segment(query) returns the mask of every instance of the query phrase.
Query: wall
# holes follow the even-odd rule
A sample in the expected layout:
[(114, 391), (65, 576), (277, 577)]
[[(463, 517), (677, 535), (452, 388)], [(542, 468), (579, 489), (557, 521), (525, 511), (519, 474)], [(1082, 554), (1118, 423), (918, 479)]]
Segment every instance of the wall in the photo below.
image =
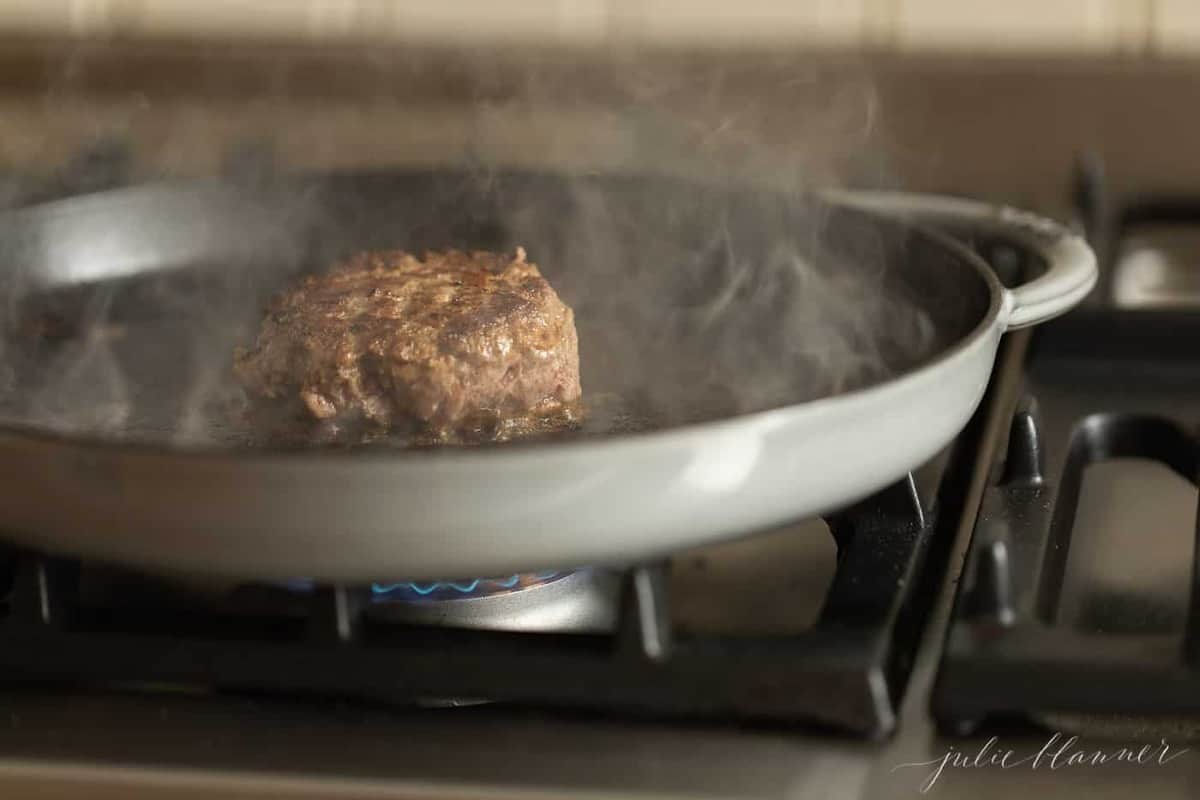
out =
[(427, 41), (478, 40), (558, 41), (575, 44), (633, 40), (668, 45), (740, 45), (767, 43), (909, 52), (916, 51), (1153, 54), (1174, 55), (1200, 53), (1200, 2), (1193, 0), (833, 0), (475, 0), (116, 0), (3, 0), (0, 4), (0, 32), (139, 36), (178, 35), (224, 37), (241, 36), (304, 39), (379, 37)]
[[(764, 0), (711, 3), (700, 0), (457, 0), (396, 4), (376, 0), (292, 2), (280, 0), (0, 0), (0, 206), (4, 202), (6, 175), (54, 172), (95, 142), (129, 141), (143, 174), (198, 174), (218, 170), (232, 149), (265, 142), (289, 168), (350, 169), (414, 163), (456, 163), (483, 155), (505, 163), (669, 168), (671, 154), (635, 148), (637, 116), (613, 114), (637, 88), (623, 61), (608, 67), (608, 49), (598, 47), (591, 67), (576, 46), (537, 63), (537, 90), (554, 93), (562, 114), (539, 116), (533, 128), (521, 127), (505, 109), (532, 86), (527, 64), (495, 59), (485, 40), (599, 44), (635, 39), (676, 45), (651, 49), (663, 62), (661, 80), (714, 88), (735, 112), (711, 125), (699, 145), (729, 142), (733, 159), (741, 132), (774, 174), (789, 175), (779, 164), (819, 182), (830, 146), (867, 155), (851, 179), (921, 190), (962, 192), (1063, 213), (1074, 165), (1082, 156), (1101, 158), (1115, 188), (1128, 192), (1196, 190), (1200, 185), (1200, 61), (1200, 0), (998, 0), (989, 4), (932, 0), (830, 0), (790, 5)], [(864, 85), (876, 94), (868, 141), (846, 141), (841, 133), (862, 130), (854, 99)], [(395, 38), (480, 43), (426, 60), (421, 47), (394, 47)], [(694, 48), (737, 44), (759, 53), (696, 53)], [(382, 46), (307, 47), (363, 38), (387, 40)], [(213, 40), (243, 39), (241, 46), (175, 41), (202, 33)], [(826, 95), (848, 85), (850, 102), (830, 104)], [(54, 42), (66, 30), (88, 41)], [(462, 53), (479, 55), (476, 64), (463, 66)]]

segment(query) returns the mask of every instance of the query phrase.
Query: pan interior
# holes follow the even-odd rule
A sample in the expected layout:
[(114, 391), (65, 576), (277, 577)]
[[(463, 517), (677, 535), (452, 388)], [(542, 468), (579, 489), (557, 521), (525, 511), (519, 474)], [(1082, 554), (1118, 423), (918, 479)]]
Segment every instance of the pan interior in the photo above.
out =
[(547, 440), (637, 433), (796, 404), (869, 386), (928, 362), (969, 334), (988, 311), (989, 285), (957, 251), (903, 224), (792, 195), (660, 177), (430, 172), (291, 177), (256, 186), (213, 183), (158, 185), (93, 195), (9, 214), (0, 223), (0, 296), (5, 316), (0, 351), (0, 425), (115, 441), (202, 448), (413, 446), (403, 434), (349, 439), (305, 426), (283, 438), (246, 422), (245, 400), (230, 371), (233, 349), (252, 340), (267, 299), (305, 273), (322, 270), (349, 253), (370, 249), (507, 249), (522, 245), (576, 314), (587, 413), (578, 428), (539, 435)]

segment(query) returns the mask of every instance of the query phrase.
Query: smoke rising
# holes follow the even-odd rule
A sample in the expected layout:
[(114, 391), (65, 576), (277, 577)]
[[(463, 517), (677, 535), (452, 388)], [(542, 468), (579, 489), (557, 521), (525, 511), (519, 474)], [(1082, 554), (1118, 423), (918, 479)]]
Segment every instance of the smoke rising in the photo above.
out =
[[(101, 283), (9, 281), (4, 290), (8, 316), (0, 357), (0, 403), (7, 421), (62, 431), (197, 446), (245, 444), (231, 420), (244, 402), (230, 372), (233, 349), (251, 339), (267, 298), (307, 271), (322, 269), (355, 250), (378, 248), (525, 248), (578, 316), (584, 389), (599, 410), (612, 397), (635, 428), (690, 422), (818, 398), (862, 386), (927, 358), (938, 346), (932, 321), (916, 299), (893, 290), (899, 265), (875, 229), (839, 220), (812, 197), (821, 188), (880, 182), (887, 176), (879, 157), (880, 103), (866, 74), (799, 65), (783, 57), (717, 66), (687, 59), (675, 64), (626, 52), (585, 68), (533, 56), (508, 58), (502, 70), (486, 55), (463, 56), (456, 77), (470, 90), (454, 110), (385, 95), (304, 106), (321, 141), (293, 127), (304, 114), (293, 110), (273, 120), (261, 110), (289, 99), (287, 84), (274, 85), (246, 102), (254, 141), (279, 143), (280, 172), (238, 166), (219, 189), (182, 183), (169, 190), (181, 199), (148, 217), (90, 206), (104, 221), (59, 221), (56, 235), (93, 237), (72, 248), (55, 239), (32, 246), (0, 245), (0, 258), (34, 277), (46, 262), (101, 252), (109, 260), (73, 274), (113, 271), (121, 280)], [(194, 138), (195, 115), (185, 115), (157, 141), (176, 160)], [(330, 178), (305, 173), (305, 153), (337, 154), (343, 175)], [(584, 432), (605, 433), (615, 417), (598, 412)], [(422, 142), (422, 158), (411, 157), (391, 138)], [(329, 115), (354, 122), (344, 130), (320, 126)], [(445, 153), (425, 159), (436, 140), (446, 141)], [(437, 167), (411, 174), (412, 164), (424, 159)], [(138, 95), (138, 108), (152, 114), (154, 103)], [(45, 337), (47, 319), (62, 329)], [(429, 75), (407, 63), (405, 75)]]

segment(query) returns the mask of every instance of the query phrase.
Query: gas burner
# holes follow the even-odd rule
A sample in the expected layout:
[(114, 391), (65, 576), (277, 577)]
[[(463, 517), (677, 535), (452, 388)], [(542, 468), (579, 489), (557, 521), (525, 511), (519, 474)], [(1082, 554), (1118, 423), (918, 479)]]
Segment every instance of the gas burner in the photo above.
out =
[(513, 631), (583, 632), (598, 633), (610, 631), (615, 627), (619, 592), (619, 579), (611, 573), (590, 568), (571, 571), (515, 574), (507, 577), (450, 581), (378, 583), (371, 585), (371, 603), (366, 613), (379, 620), (420, 624)]

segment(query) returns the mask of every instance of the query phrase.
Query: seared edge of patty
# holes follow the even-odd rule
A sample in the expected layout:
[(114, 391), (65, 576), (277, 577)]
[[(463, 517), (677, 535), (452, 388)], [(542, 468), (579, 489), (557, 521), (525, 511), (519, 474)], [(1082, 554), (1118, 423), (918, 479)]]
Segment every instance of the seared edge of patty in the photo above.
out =
[(441, 429), (450, 429), (482, 411), (506, 417), (553, 412), (580, 398), (578, 344), (573, 315), (520, 247), (512, 254), (458, 251), (430, 252), (420, 259), (405, 251), (366, 252), (355, 255), (326, 274), (306, 277), (297, 287), (273, 299), (254, 346), (235, 355), (235, 374), (252, 395), (275, 402), (297, 398), (315, 420), (357, 415), (384, 426), (405, 418)]

